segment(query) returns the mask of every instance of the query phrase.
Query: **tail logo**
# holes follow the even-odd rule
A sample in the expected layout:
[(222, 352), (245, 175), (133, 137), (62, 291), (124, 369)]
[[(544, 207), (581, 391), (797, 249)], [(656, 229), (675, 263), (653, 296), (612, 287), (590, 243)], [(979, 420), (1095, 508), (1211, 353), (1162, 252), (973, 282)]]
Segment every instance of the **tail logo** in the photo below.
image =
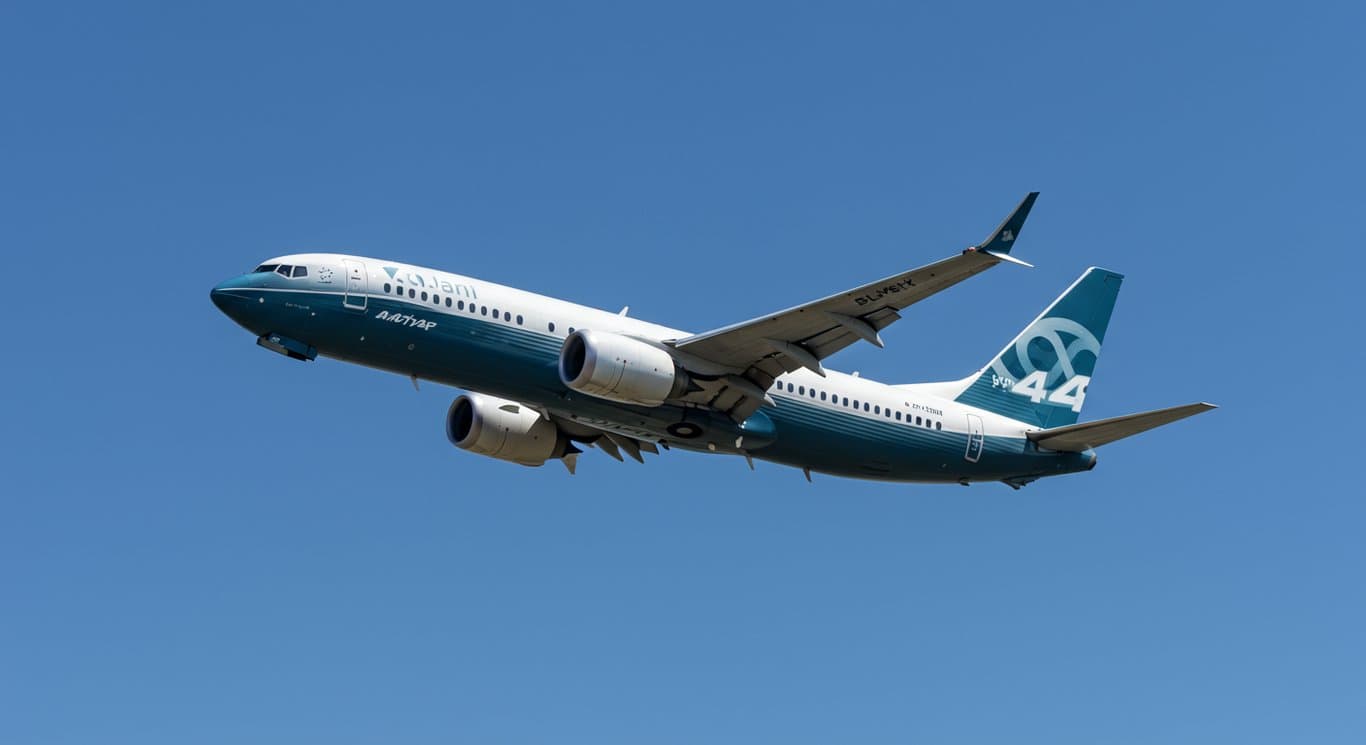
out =
[[(1076, 413), (1081, 410), (1094, 362), (1100, 351), (1100, 341), (1088, 329), (1071, 319), (1053, 317), (1040, 319), (1029, 327), (992, 365), (992, 386), (1027, 397), (1035, 404), (1044, 402), (1069, 407)], [(1078, 366), (1085, 367), (1085, 374), (1077, 372)]]

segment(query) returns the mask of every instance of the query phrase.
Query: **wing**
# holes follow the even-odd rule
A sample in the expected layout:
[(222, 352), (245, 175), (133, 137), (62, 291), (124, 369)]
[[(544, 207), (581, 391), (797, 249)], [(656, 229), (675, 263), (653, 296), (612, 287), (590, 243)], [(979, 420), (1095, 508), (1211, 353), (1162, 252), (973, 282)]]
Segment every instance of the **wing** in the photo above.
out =
[(883, 344), (878, 332), (900, 318), (898, 311), (1004, 261), (1030, 266), (1009, 254), (1039, 193), (1031, 192), (985, 241), (952, 257), (895, 275), (818, 300), (730, 326), (674, 341), (675, 349), (737, 373), (699, 381), (702, 390), (694, 393), (689, 399), (726, 411), (737, 421), (743, 421), (766, 402), (763, 394), (781, 374), (804, 367), (824, 376), (821, 360), (862, 339), (882, 348)]

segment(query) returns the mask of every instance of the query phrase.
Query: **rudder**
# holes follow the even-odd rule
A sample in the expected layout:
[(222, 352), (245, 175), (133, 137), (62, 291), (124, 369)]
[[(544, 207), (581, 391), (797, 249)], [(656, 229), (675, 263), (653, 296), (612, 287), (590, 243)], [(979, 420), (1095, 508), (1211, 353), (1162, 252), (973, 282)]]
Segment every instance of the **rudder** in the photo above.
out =
[(1123, 277), (1108, 270), (1091, 267), (978, 373), (968, 378), (966, 386), (954, 400), (1033, 425), (1048, 428), (1076, 424), (1095, 367)]

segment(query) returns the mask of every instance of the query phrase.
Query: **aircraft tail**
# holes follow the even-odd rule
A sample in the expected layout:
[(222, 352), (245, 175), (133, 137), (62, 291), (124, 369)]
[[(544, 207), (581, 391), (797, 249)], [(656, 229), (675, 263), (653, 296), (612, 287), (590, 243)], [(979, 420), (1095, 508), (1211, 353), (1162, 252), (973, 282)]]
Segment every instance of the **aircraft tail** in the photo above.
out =
[(1076, 424), (1097, 361), (1123, 276), (1107, 270), (1093, 267), (1088, 270), (979, 372), (968, 378), (955, 400), (1035, 426), (1051, 428)]

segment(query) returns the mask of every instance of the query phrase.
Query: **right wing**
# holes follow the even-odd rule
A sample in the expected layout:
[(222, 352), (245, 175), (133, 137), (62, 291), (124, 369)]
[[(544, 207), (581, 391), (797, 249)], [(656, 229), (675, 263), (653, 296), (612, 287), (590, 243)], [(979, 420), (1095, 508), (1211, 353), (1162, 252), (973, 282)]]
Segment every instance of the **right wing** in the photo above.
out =
[(987, 239), (955, 256), (801, 305), (730, 326), (670, 342), (677, 349), (735, 373), (719, 376), (690, 397), (691, 401), (726, 411), (737, 421), (743, 421), (764, 403), (763, 394), (781, 374), (804, 367), (824, 376), (821, 360), (861, 339), (881, 347), (883, 343), (878, 332), (900, 318), (898, 311), (956, 284), (1003, 261), (1027, 265), (1009, 253), (1039, 193), (1031, 191)]

